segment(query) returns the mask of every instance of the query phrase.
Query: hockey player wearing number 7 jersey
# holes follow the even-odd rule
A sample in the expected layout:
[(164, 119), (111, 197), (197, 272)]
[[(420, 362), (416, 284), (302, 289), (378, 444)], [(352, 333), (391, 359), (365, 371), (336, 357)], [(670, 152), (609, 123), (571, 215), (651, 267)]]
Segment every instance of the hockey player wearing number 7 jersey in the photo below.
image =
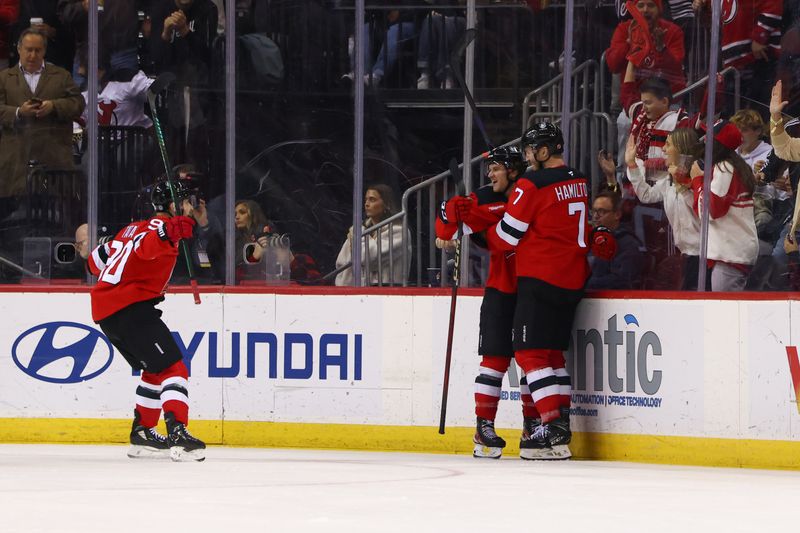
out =
[[(511, 338), (511, 329), (516, 299), (516, 278), (514, 262), (514, 253), (489, 246), (490, 258), (489, 273), (480, 312), (478, 353), (482, 357), (475, 383), (475, 409), (477, 425), (474, 437), (474, 457), (499, 458), (506, 443), (495, 431), (494, 423), (501, 394), (502, 382), (514, 356)], [(515, 147), (494, 149), (487, 155), (489, 183), (468, 196), (456, 196), (443, 203), (436, 224), (437, 238), (446, 241), (453, 239), (461, 223), (464, 234), (482, 238), (479, 234), (496, 224), (503, 216), (508, 198), (516, 180), (525, 169), (522, 153)], [(523, 440), (529, 438), (539, 423), (539, 417), (523, 377), (520, 384), (523, 406)]]
[[(177, 199), (183, 205), (190, 193), (178, 179), (172, 184), (162, 180), (153, 187), (151, 198), (156, 214), (152, 219), (130, 223), (112, 239), (97, 246), (87, 260), (88, 269), (99, 278), (91, 293), (92, 318), (133, 369), (141, 370), (141, 380), (136, 390), (136, 400), (128, 456), (132, 458), (169, 456), (175, 461), (202, 461), (205, 457), (205, 444), (188, 433), (188, 370), (183, 361), (181, 352), (167, 327), (160, 318), (162, 313), (155, 305), (164, 300), (164, 292), (177, 260), (179, 240), (192, 237), (194, 218), (176, 215), (175, 205), (171, 200), (170, 186), (174, 186)], [(168, 435), (163, 437), (155, 429), (163, 409)]]
[(523, 138), (525, 150), (533, 166), (513, 186), (502, 220), (486, 232), (490, 248), (516, 252), (517, 298), (513, 321), (513, 346), (516, 360), (525, 374), (541, 422), (530, 439), (521, 442), (520, 456), (524, 459), (565, 459), (571, 456), (568, 446), (571, 438), (569, 415), (571, 396), (571, 382), (565, 367), (563, 352), (568, 346), (576, 308), (584, 293), (584, 286), (590, 272), (586, 256), (590, 246), (588, 181), (580, 172), (566, 166), (561, 156), (564, 142), (560, 129), (552, 123), (536, 124)]

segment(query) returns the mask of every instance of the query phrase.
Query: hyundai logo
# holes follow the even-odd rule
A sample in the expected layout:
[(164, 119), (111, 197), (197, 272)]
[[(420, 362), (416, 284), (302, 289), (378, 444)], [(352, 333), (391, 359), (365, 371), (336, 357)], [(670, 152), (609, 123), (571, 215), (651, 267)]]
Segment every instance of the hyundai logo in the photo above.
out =
[(12, 357), (16, 365), (26, 374), (36, 379), (52, 383), (76, 383), (94, 378), (107, 369), (113, 360), (113, 349), (107, 338), (95, 329), (80, 323), (66, 322), (51, 322), (45, 324), (41, 324), (27, 330), (16, 339), (12, 347)]

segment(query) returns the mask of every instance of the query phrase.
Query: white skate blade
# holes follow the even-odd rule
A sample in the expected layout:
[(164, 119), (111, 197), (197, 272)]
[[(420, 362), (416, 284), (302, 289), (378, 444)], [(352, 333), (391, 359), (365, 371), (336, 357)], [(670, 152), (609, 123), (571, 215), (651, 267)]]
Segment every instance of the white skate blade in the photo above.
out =
[(166, 459), (170, 457), (169, 449), (159, 449), (147, 446), (137, 445), (131, 445), (127, 453), (127, 457), (135, 459)]
[(178, 446), (174, 446), (169, 449), (169, 455), (173, 462), (189, 462), (193, 461), (197, 462), (205, 460), (205, 449), (198, 449), (190, 451), (185, 450), (183, 447)]
[(558, 445), (551, 448), (540, 449), (520, 448), (520, 458), (527, 460), (568, 460), (572, 455), (567, 445)]
[(496, 447), (488, 447), (478, 443), (474, 443), (473, 457), (478, 458), (484, 458), (499, 459), (502, 454), (502, 448)]

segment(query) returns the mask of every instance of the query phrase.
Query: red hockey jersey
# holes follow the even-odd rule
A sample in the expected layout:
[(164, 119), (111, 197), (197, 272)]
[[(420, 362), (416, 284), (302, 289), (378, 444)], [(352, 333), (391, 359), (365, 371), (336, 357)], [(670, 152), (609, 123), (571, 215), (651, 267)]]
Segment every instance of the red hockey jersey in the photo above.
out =
[(574, 169), (563, 166), (528, 172), (517, 182), (508, 202), (503, 219), (486, 233), (491, 247), (500, 250), (516, 250), (516, 271), (518, 276), (535, 278), (558, 287), (574, 290), (582, 289), (591, 271), (586, 257), (589, 251), (588, 238), (590, 233), (588, 196), (589, 188), (587, 179)]
[[(501, 193), (493, 192), (491, 185), (485, 185), (469, 196), (473, 199), (473, 206), (462, 224), (464, 235), (477, 234), (492, 227), (501, 220), (505, 212), (507, 198)], [(514, 253), (507, 250), (500, 250), (488, 245), (490, 255), (489, 275), (485, 285), (506, 293), (516, 293), (516, 278)], [(445, 214), (445, 203), (443, 203), (436, 221), (436, 237), (446, 240), (452, 240), (457, 235), (457, 224), (447, 221)]]
[[(754, 41), (767, 47), (767, 54), (775, 60), (780, 54), (781, 31), (783, 8), (783, 3), (779, 0), (722, 0), (721, 12), (722, 22), (721, 40), (722, 50), (721, 55), (724, 67), (732, 66), (740, 68), (755, 61), (751, 48)], [(710, 15), (710, 10), (707, 3), (707, 10)]]
[(112, 240), (96, 247), (88, 257), (88, 266), (91, 272), (99, 278), (91, 293), (92, 319), (97, 322), (134, 303), (157, 298), (163, 295), (175, 265), (178, 252), (177, 244), (160, 238), (157, 231), (164, 223), (165, 218), (157, 217), (149, 220), (134, 222), (122, 229)]

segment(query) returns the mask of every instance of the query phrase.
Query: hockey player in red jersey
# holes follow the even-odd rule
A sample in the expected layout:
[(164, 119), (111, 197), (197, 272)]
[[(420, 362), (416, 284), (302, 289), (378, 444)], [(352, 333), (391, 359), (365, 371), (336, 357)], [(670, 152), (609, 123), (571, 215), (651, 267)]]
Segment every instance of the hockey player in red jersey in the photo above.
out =
[[(92, 317), (115, 347), (132, 367), (141, 371), (141, 381), (136, 391), (136, 404), (130, 440), (129, 458), (169, 456), (175, 461), (202, 461), (205, 457), (205, 444), (188, 433), (188, 370), (183, 361), (181, 352), (167, 327), (160, 318), (162, 312), (155, 307), (161, 301), (177, 259), (179, 240), (191, 237), (195, 221), (189, 217), (176, 215), (175, 205), (171, 200), (170, 187), (174, 186), (177, 199), (182, 204), (190, 194), (181, 181), (176, 180), (171, 183), (162, 180), (154, 186), (151, 197), (156, 214), (152, 219), (130, 223), (112, 239), (95, 247), (87, 261), (88, 269), (99, 278), (91, 293)], [(155, 430), (162, 408), (168, 431), (166, 438)]]
[(571, 385), (563, 354), (568, 347), (576, 307), (583, 296), (583, 288), (590, 272), (586, 257), (590, 247), (588, 181), (581, 173), (565, 165), (562, 155), (564, 142), (560, 129), (552, 124), (543, 122), (535, 125), (524, 137), (525, 151), (531, 153), (534, 165), (514, 185), (502, 220), (486, 232), (490, 249), (516, 251), (517, 297), (513, 323), (513, 345), (516, 360), (525, 374), (541, 423), (530, 438), (521, 442), (520, 456), (524, 459), (565, 459), (571, 456), (568, 446), (571, 436), (569, 421)]
[[(513, 252), (497, 249), (489, 246), (490, 260), (489, 273), (480, 313), (478, 354), (482, 357), (475, 383), (475, 411), (477, 418), (477, 426), (474, 438), (474, 457), (499, 458), (506, 443), (495, 431), (494, 424), (501, 393), (502, 382), (514, 355), (511, 340), (511, 327), (516, 300), (516, 279)], [(482, 240), (481, 245), (485, 247), (486, 243), (481, 233), (495, 224), (502, 218), (509, 195), (517, 179), (526, 168), (521, 152), (515, 147), (493, 149), (487, 156), (489, 183), (467, 197), (456, 196), (443, 203), (436, 224), (437, 238), (446, 241), (453, 239), (461, 222), (464, 235), (473, 235), (473, 241)], [(523, 405), (523, 439), (528, 439), (539, 422), (539, 418), (524, 377), (520, 383)]]

